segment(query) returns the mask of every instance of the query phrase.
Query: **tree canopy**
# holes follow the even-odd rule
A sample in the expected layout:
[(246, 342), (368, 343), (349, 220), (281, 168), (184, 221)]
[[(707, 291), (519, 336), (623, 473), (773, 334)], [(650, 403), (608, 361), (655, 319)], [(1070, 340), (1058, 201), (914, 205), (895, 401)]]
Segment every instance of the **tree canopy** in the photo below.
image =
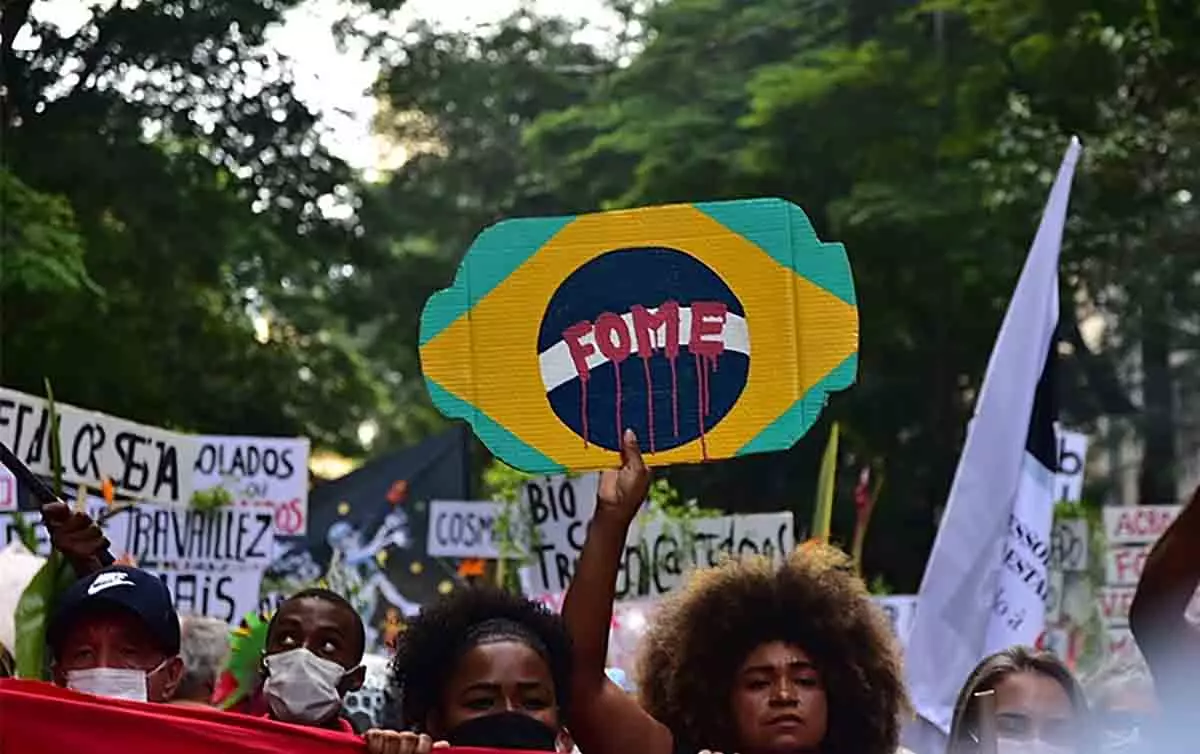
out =
[[(1062, 416), (1069, 425), (1127, 427), (1146, 447), (1140, 494), (1146, 502), (1174, 501), (1190, 427), (1180, 404), (1197, 391), (1198, 228), (1194, 189), (1200, 169), (1200, 19), (1186, 2), (963, 0), (831, 4), (817, 0), (669, 0), (612, 3), (624, 26), (610, 45), (589, 45), (576, 22), (523, 10), (490, 25), (458, 32), (424, 22), (368, 37), (370, 54), (380, 63), (378, 130), (408, 157), (381, 181), (368, 183), (321, 145), (322, 123), (295, 95), (288, 62), (264, 48), (264, 32), (295, 2), (260, 0), (190, 3), (153, 0), (95, 10), (89, 23), (69, 34), (29, 15), (30, 3), (10, 3), (4, 13), (3, 257), (0, 262), (0, 383), (35, 393), (49, 376), (60, 399), (152, 423), (198, 431), (309, 435), (317, 445), (361, 456), (360, 424), (376, 423), (376, 448), (412, 441), (441, 425), (422, 384), (416, 347), (419, 312), (430, 292), (445, 286), (473, 236), (494, 220), (668, 202), (776, 195), (803, 205), (822, 237), (846, 244), (854, 268), (863, 322), (859, 384), (834, 400), (818, 428), (791, 451), (668, 472), (682, 496), (733, 510), (792, 509), (808, 520), (827, 421), (840, 420), (846, 438), (835, 533), (850, 534), (852, 480), (866, 463), (887, 474), (865, 566), (899, 588), (915, 588), (951, 477), (986, 360), (1068, 136), (1085, 142), (1063, 257)], [(353, 14), (390, 13), (399, 3), (359, 2)]]

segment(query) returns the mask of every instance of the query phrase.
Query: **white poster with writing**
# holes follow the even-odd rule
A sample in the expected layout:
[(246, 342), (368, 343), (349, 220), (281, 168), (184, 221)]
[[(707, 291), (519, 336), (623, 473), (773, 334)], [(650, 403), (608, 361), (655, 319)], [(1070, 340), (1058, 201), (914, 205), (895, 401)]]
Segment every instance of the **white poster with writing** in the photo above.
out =
[(1161, 536), (1174, 520), (1182, 507), (1177, 505), (1142, 506), (1112, 506), (1103, 508), (1103, 516), (1106, 540), (1110, 546), (1136, 544), (1152, 544)]
[(2, 465), (0, 465), (0, 512), (12, 511), (17, 509), (17, 481), (15, 475)]
[(1086, 519), (1062, 519), (1054, 521), (1051, 531), (1051, 539), (1050, 566), (1061, 571), (1075, 573), (1087, 570), (1089, 554), (1089, 527)]
[[(436, 557), (499, 559), (503, 547), (500, 528), (504, 513), (504, 503), (489, 501), (463, 502), (454, 501), (432, 501), (429, 506), (427, 541), (427, 554)], [(522, 548), (515, 540), (513, 556)]]
[[(105, 519), (103, 528), (113, 554), (121, 560), (132, 556), (138, 565), (159, 576), (169, 587), (181, 614), (205, 615), (236, 623), (248, 612), (257, 608), (263, 573), (273, 557), (274, 539), (272, 530), (273, 514), (267, 510), (227, 508), (207, 514), (181, 507), (139, 504)], [(0, 513), (0, 549), (19, 538), (18, 516), (33, 530), (37, 554), (47, 556), (51, 549), (48, 535), (41, 523), (39, 513), (26, 511), (21, 513)], [(89, 515), (98, 520), (108, 507), (102, 499), (89, 497), (86, 506)]]
[(1082, 433), (1071, 431), (1056, 427), (1058, 442), (1058, 467), (1055, 484), (1057, 501), (1078, 502), (1082, 497), (1089, 437)]
[(893, 632), (902, 648), (907, 645), (916, 611), (917, 601), (917, 595), (887, 595), (885, 596), (873, 596), (873, 600), (881, 609), (890, 622)]
[(1106, 628), (1123, 628), (1128, 627), (1129, 611), (1136, 589), (1130, 586), (1104, 586), (1099, 589), (1098, 595), (1101, 621)]
[[(657, 598), (677, 588), (690, 568), (716, 565), (724, 555), (765, 555), (778, 564), (795, 548), (793, 515), (786, 513), (778, 513), (693, 519), (685, 524), (660, 520), (635, 522), (630, 531), (620, 562), (616, 587), (617, 600)], [(554, 531), (538, 530), (541, 536), (532, 549), (531, 564), (522, 569), (522, 580), (527, 593), (534, 596), (561, 593), (569, 586), (586, 536), (586, 522), (574, 522), (564, 530)]]
[(305, 533), (308, 520), (309, 461), (310, 442), (303, 438), (272, 438), (245, 436), (200, 436), (193, 480), (195, 489), (204, 490), (219, 486), (227, 490), (238, 506), (266, 510), (274, 514), (274, 530), (281, 536), (299, 536)]
[[(185, 504), (190, 501), (193, 489), (192, 473), (199, 448), (196, 438), (58, 403), (64, 481), (99, 488), (105, 479), (111, 480), (118, 494), (136, 499), (169, 504)], [(0, 440), (35, 473), (44, 476), (51, 476), (48, 404), (45, 400), (0, 386)]]
[(1105, 583), (1111, 586), (1136, 586), (1141, 577), (1146, 559), (1153, 545), (1146, 544), (1110, 547), (1105, 554)]
[[(235, 506), (268, 510), (274, 514), (274, 529), (279, 536), (302, 536), (307, 528), (310, 442), (304, 438), (272, 438), (248, 436), (196, 436), (171, 432), (59, 403), (64, 481), (98, 489), (106, 478), (113, 482), (118, 497), (159, 504), (190, 504), (193, 492), (222, 487), (232, 496)], [(0, 387), (0, 439), (39, 476), (50, 477), (48, 403), (42, 399)], [(16, 483), (5, 484), (8, 472), (0, 466), (0, 511), (16, 509)]]

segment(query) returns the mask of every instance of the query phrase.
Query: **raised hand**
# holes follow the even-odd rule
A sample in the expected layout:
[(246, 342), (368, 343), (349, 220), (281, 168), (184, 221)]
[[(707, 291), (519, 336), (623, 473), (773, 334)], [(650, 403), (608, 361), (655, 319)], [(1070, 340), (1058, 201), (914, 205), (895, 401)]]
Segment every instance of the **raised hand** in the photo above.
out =
[(434, 749), (447, 748), (449, 744), (443, 741), (434, 742), (429, 735), (405, 731), (397, 731), (377, 729), (370, 729), (364, 734), (364, 738), (368, 754), (428, 754)]
[(43, 505), (41, 510), (43, 521), (49, 533), (52, 546), (62, 554), (75, 570), (77, 576), (81, 578), (102, 568), (101, 554), (107, 550), (110, 544), (99, 525), (85, 512), (71, 510), (70, 506), (63, 502), (54, 502)]
[(632, 521), (646, 497), (651, 479), (651, 474), (642, 457), (637, 437), (631, 429), (626, 429), (623, 436), (620, 454), (621, 460), (621, 468), (603, 472), (600, 478), (597, 499), (596, 516), (610, 516), (615, 517), (627, 523)]

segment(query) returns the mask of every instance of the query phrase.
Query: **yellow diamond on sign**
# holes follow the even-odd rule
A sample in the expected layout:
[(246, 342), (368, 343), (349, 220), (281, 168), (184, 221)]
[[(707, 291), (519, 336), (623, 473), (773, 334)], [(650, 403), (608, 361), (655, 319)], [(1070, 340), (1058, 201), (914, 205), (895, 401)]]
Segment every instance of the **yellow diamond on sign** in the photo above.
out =
[(434, 404), (449, 417), (466, 419), (494, 455), (515, 467), (535, 474), (614, 467), (623, 429), (635, 429), (648, 463), (662, 465), (724, 458), (789, 448), (816, 420), (830, 393), (851, 386), (857, 369), (858, 317), (851, 271), (842, 245), (820, 242), (803, 210), (779, 199), (664, 206), (568, 217), (507, 220), (483, 231), (470, 248), (451, 287), (432, 296), (421, 317), (421, 364)]

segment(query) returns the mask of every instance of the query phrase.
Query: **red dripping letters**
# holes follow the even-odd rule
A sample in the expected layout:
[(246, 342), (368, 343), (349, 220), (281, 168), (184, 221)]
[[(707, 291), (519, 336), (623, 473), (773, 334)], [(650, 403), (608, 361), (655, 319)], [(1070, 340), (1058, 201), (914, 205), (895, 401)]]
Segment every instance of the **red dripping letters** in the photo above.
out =
[[(631, 307), (632, 328), (621, 315), (609, 312), (601, 313), (594, 322), (582, 321), (567, 328), (562, 334), (581, 383), (581, 404), (585, 445), (588, 441), (587, 388), (591, 370), (587, 360), (598, 351), (612, 365), (616, 374), (615, 418), (618, 438), (623, 430), (621, 364), (635, 352), (642, 359), (646, 385), (650, 451), (655, 453), (654, 420), (654, 395), (649, 360), (660, 349), (670, 362), (673, 430), (677, 438), (679, 433), (676, 359), (680, 350), (681, 312), (678, 302), (667, 300), (653, 312), (638, 304)], [(725, 350), (724, 336), (728, 313), (726, 303), (710, 301), (697, 301), (690, 304), (691, 324), (687, 347), (694, 358), (699, 392), (698, 399), (699, 425), (704, 455), (708, 456), (704, 442), (705, 420), (710, 413), (709, 372), (716, 370), (717, 359)]]

